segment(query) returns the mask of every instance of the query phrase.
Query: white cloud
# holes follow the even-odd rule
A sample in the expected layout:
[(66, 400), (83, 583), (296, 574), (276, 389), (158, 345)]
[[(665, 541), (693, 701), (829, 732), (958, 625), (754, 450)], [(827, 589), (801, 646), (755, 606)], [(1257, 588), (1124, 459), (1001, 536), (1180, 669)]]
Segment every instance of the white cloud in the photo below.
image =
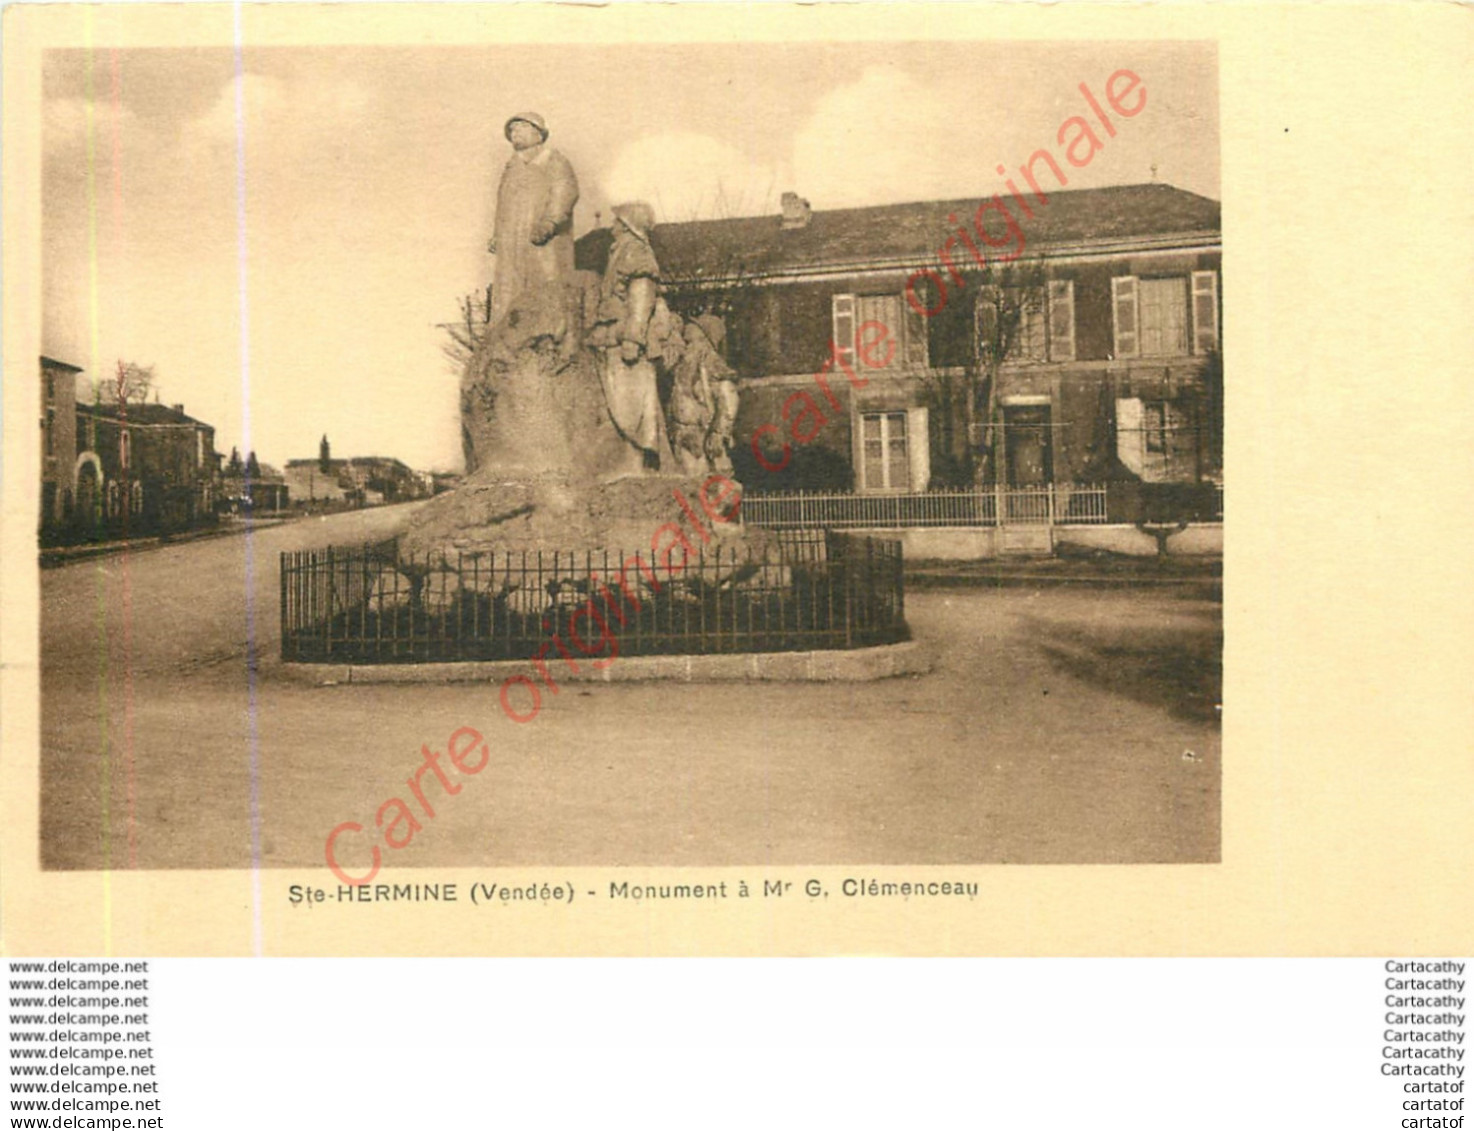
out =
[(778, 197), (784, 187), (778, 171), (756, 163), (734, 146), (697, 132), (670, 132), (642, 137), (621, 147), (599, 185), (611, 202), (643, 200), (655, 207), (659, 219), (665, 222), (759, 214), (776, 210)]
[(960, 114), (945, 86), (922, 82), (899, 68), (878, 65), (867, 68), (854, 82), (836, 88), (821, 98), (812, 116), (795, 134), (793, 146), (794, 189), (820, 209), (868, 205), (971, 194), (985, 171), (991, 173), (987, 155), (980, 152), (976, 134), (977, 110)]
[(352, 80), (311, 78), (292, 82), (276, 77), (248, 72), (231, 78), (223, 87), (212, 106), (187, 126), (186, 142), (234, 144), (242, 125), (249, 145), (269, 140), (273, 146), (291, 147), (360, 128), (375, 108), (375, 96), (364, 86)]

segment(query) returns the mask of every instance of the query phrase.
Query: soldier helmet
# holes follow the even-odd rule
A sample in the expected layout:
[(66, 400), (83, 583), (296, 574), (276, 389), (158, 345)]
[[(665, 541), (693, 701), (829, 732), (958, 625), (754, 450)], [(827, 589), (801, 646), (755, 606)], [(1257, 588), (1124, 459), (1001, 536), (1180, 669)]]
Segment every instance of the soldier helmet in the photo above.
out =
[(504, 127), (504, 134), (510, 141), (510, 132), (513, 124), (519, 121), (528, 123), (538, 130), (545, 141), (549, 137), (549, 132), (544, 119), (541, 115), (535, 112), (524, 112), (515, 114), (508, 119)]
[(630, 202), (615, 206), (612, 211), (615, 218), (621, 221), (642, 239), (648, 239), (651, 230), (655, 224), (654, 212), (649, 204), (642, 202)]

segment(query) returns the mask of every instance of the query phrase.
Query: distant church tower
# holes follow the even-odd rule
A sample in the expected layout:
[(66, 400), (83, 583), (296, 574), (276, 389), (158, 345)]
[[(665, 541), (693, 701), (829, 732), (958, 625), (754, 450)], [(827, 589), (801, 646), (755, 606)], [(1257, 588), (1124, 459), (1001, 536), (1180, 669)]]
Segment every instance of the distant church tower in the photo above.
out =
[(331, 460), (329, 440), (324, 433), (320, 442), (319, 453), (319, 462), (320, 470), (325, 473), (329, 472)]

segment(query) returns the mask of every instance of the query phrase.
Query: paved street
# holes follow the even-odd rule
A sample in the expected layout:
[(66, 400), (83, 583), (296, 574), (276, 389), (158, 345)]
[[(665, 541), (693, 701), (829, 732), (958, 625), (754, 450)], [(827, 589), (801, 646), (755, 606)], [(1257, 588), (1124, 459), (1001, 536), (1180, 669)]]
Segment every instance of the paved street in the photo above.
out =
[[(936, 643), (939, 669), (927, 676), (849, 685), (565, 685), (530, 725), (516, 726), (500, 715), (495, 688), (481, 685), (303, 687), (278, 678), (278, 552), (387, 536), (409, 513), (402, 507), (328, 516), (254, 533), (79, 563), (43, 572), (42, 856), (47, 867), (227, 868), (251, 863), (252, 742), (258, 757), (263, 865), (321, 866), (326, 832), (348, 819), (370, 826), (381, 802), (406, 792), (424, 742), (442, 751), (453, 729), (475, 725), (491, 740), (491, 765), (448, 798), (425, 776), (436, 817), (385, 862), (397, 865), (654, 865), (1146, 862), (1212, 862), (1219, 853), (1220, 744), (1216, 715), (1221, 606), (1178, 590), (932, 588), (907, 595), (914, 635)], [(262, 658), (252, 701), (245, 660), (253, 636)]]

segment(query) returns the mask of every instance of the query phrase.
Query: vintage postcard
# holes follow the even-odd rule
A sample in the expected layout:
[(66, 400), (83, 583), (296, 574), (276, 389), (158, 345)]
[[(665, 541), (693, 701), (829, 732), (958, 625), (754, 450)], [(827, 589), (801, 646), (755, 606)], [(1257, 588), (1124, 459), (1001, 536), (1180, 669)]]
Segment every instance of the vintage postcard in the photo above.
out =
[[(1384, 9), (1286, 15), (1323, 37), (1298, 78), (1257, 72), (1262, 30), (1245, 11), (1006, 6), (527, 7), (134, 5), (6, 15), (6, 711), (5, 942), (13, 951), (183, 953), (1342, 953), (1420, 940), (1453, 953), (1469, 947), (1468, 815), (1449, 806), (1469, 784), (1467, 737), (1446, 730), (1454, 700), (1431, 695), (1417, 751), (1395, 747), (1314, 599), (1346, 602), (1346, 555), (1386, 519), (1327, 469), (1386, 439), (1365, 409), (1378, 344), (1354, 308), (1362, 286), (1313, 272), (1365, 190), (1355, 183), (1313, 208), (1345, 159), (1326, 132), (1325, 81), (1390, 27)], [(1402, 415), (1432, 412), (1431, 362), (1401, 372)], [(1368, 590), (1358, 603), (1372, 648), (1394, 621)], [(1346, 323), (1362, 326), (1350, 368), (1340, 368)]]

